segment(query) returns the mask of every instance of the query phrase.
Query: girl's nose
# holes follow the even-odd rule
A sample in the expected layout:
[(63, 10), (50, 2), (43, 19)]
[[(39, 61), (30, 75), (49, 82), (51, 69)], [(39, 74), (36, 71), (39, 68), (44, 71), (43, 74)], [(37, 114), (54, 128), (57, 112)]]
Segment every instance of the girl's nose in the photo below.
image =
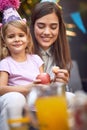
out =
[(15, 41), (19, 41), (21, 39), (17, 36), (15, 36)]

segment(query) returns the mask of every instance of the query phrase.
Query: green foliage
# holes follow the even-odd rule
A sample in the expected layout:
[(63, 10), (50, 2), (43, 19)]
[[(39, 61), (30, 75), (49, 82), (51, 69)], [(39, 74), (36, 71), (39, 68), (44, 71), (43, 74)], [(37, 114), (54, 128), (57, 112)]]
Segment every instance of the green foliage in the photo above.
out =
[(31, 13), (32, 8), (39, 2), (41, 1), (39, 0), (21, 0), (21, 5), (19, 10), (18, 11), (22, 17), (24, 17), (28, 20)]

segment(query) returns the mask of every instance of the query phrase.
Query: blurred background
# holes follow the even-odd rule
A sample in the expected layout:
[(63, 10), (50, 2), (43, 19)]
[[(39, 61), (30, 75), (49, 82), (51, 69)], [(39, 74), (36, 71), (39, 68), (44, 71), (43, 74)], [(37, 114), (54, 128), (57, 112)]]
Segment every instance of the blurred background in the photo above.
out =
[[(69, 40), (70, 47), (71, 53), (72, 61), (74, 61), (78, 70), (78, 74), (80, 79), (80, 83), (81, 83), (83, 89), (87, 92), (87, 68), (86, 70), (87, 64), (87, 0), (56, 0), (54, 1), (58, 2), (61, 7), (62, 7), (63, 15), (67, 30), (67, 36)], [(29, 22), (30, 15), (31, 13), (31, 9), (36, 5), (36, 3), (40, 2), (40, 0), (19, 0), (21, 1), (21, 5), (19, 10), (18, 11), (21, 15), (21, 16), (26, 18)], [(80, 87), (79, 84), (73, 84), (74, 87)], [(73, 75), (76, 76), (76, 72), (74, 69)], [(0, 12), (0, 22), (1, 20), (2, 15)], [(77, 80), (77, 77), (73, 77)], [(78, 80), (77, 82), (79, 82)]]
[[(85, 91), (87, 92), (87, 67), (86, 69), (87, 63), (87, 0), (60, 0), (60, 2), (59, 2), (61, 6), (62, 6), (64, 19), (67, 25), (67, 30), (72, 32), (73, 33), (68, 32), (69, 41), (70, 45), (72, 60), (75, 60), (78, 66), (79, 72), (81, 79), (82, 86)], [(77, 87), (79, 86), (74, 86)]]

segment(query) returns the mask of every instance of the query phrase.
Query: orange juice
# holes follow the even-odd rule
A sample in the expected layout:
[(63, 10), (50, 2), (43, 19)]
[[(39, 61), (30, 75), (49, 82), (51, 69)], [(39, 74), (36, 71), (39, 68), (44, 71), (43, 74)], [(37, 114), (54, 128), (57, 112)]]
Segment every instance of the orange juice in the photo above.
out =
[(37, 117), (39, 124), (39, 129), (42, 130), (69, 130), (68, 121), (68, 116), (67, 109), (66, 100), (64, 96), (50, 96), (48, 97), (41, 97), (37, 99), (36, 104), (37, 113)]

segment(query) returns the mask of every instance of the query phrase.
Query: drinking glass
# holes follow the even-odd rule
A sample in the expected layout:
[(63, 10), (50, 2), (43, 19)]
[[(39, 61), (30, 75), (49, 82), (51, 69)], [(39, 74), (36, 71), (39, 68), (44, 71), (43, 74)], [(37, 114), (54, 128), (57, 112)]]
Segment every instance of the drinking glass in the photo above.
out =
[(34, 118), (38, 119), (36, 121), (36, 125), (37, 129), (42, 130), (69, 130), (68, 118), (67, 105), (66, 99), (65, 96), (65, 85), (58, 85), (58, 83), (53, 83), (50, 85), (42, 85), (35, 88), (37, 88), (36, 92), (37, 90), (37, 97), (35, 101), (35, 105), (36, 115), (35, 113), (36, 117)]

